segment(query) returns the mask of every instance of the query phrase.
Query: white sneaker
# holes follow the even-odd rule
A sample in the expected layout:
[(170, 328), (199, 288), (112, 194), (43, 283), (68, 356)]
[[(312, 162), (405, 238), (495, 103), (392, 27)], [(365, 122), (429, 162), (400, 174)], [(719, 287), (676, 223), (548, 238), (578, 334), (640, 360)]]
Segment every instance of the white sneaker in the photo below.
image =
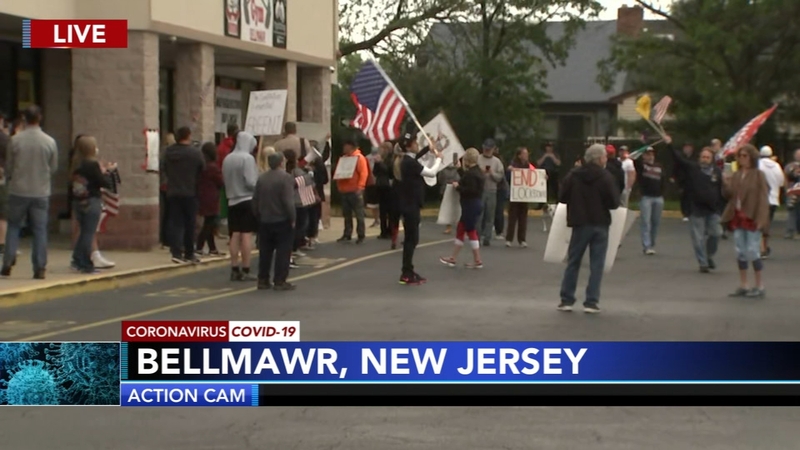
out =
[(523, 241), (523, 242), (520, 243), (520, 247), (523, 248), (527, 248), (527, 243)]
[(509, 241), (506, 241), (505, 246), (507, 247), (511, 247), (512, 245), (513, 244)]
[(495, 238), (497, 240), (504, 240), (505, 238), (505, 236), (501, 235), (496, 235)]
[(109, 269), (115, 267), (115, 263), (104, 258), (100, 252), (98, 250), (92, 254), (91, 260), (95, 268), (100, 269)]
[(688, 222), (689, 220), (689, 218), (687, 217), (685, 217), (681, 220), (684, 222)]

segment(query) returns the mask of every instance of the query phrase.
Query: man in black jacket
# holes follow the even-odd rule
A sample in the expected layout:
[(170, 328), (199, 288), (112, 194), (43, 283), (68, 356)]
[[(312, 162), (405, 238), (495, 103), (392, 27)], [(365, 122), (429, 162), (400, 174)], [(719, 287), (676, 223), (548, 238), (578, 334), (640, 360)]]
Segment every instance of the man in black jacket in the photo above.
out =
[(614, 178), (605, 168), (608, 158), (605, 148), (598, 143), (587, 148), (584, 157), (584, 164), (570, 172), (560, 189), (559, 202), (567, 204), (567, 225), (573, 229), (568, 251), (568, 263), (564, 273), (560, 292), (561, 302), (557, 308), (561, 311), (571, 311), (576, 300), (575, 294), (582, 258), (588, 246), (590, 262), (590, 273), (584, 304), (584, 313), (599, 313), (599, 296), (608, 245), (611, 216), (610, 211), (618, 208), (620, 204), (620, 191)]
[(615, 147), (610, 144), (606, 146), (607, 162), (605, 169), (611, 174), (615, 182), (616, 187), (618, 188), (621, 193), (625, 188), (625, 173), (621, 162), (617, 157), (617, 152)]
[(685, 152), (679, 152), (671, 146), (671, 139), (668, 135), (665, 139), (669, 152), (673, 155), (675, 168), (680, 174), (686, 200), (685, 206), (690, 227), (692, 242), (696, 258), (699, 264), (701, 273), (707, 273), (712, 269), (717, 268), (713, 259), (717, 251), (719, 238), (722, 234), (722, 228), (720, 222), (720, 216), (724, 203), (724, 198), (722, 194), (722, 172), (714, 163), (714, 154), (712, 149), (707, 147), (702, 150), (697, 162), (691, 160)]

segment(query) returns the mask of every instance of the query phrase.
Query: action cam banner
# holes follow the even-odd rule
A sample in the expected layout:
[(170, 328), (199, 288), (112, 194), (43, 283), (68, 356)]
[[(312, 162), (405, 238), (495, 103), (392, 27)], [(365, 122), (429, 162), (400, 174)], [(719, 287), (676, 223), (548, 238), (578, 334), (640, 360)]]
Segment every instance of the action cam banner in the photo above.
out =
[(790, 342), (531, 342), (314, 342), (289, 343), (129, 343), (122, 348), (122, 381), (177, 382), (215, 382), (236, 381), (256, 383), (293, 382), (384, 382), (403, 383), (426, 382), (453, 383), (521, 382), (605, 382), (609, 383), (642, 382), (702, 382), (706, 383), (792, 381), (800, 380), (800, 343)]

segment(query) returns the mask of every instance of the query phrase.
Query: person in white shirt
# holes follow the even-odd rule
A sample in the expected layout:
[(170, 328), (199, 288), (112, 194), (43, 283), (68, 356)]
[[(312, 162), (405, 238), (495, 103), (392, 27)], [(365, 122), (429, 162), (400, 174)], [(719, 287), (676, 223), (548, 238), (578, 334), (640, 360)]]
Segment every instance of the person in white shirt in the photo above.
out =
[[(759, 170), (764, 173), (769, 189), (768, 197), (769, 203), (769, 214), (770, 226), (773, 220), (775, 212), (780, 204), (780, 196), (781, 188), (784, 187), (786, 181), (783, 169), (780, 164), (772, 160), (773, 152), (771, 146), (763, 146), (760, 150), (760, 158), (758, 166)], [(766, 259), (770, 255), (771, 251), (768, 245), (769, 233), (769, 226), (767, 226), (762, 238), (762, 243), (761, 247), (762, 259)]]
[(625, 175), (625, 187), (621, 196), (621, 205), (627, 209), (631, 192), (636, 180), (636, 171), (634, 163), (630, 156), (629, 150), (627, 146), (620, 146), (620, 154), (619, 158), (622, 164), (622, 169)]

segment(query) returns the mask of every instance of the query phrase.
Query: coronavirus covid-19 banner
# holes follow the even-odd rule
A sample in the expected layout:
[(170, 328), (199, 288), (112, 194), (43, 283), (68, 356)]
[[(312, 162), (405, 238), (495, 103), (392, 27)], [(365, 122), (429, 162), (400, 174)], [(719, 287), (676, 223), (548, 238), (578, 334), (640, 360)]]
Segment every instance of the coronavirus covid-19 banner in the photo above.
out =
[(800, 342), (400, 342), (300, 341), (300, 322), (194, 321), (190, 322), (122, 322), (122, 342), (0, 343), (0, 401), (5, 405), (120, 405), (128, 407), (339, 406), (507, 406), (722, 405), (797, 406), (800, 402)]

